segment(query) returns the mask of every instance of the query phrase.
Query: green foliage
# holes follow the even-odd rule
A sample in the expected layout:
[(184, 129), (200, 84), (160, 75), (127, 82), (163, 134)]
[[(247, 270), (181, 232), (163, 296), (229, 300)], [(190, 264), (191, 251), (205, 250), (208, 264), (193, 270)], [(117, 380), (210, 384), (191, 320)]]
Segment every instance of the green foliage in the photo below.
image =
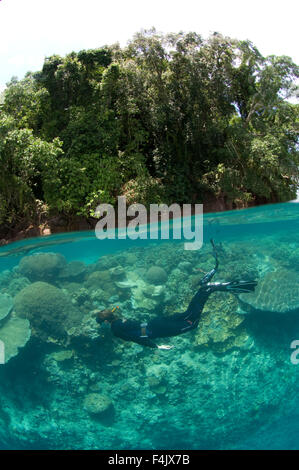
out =
[(13, 118), (3, 114), (0, 119), (0, 223), (9, 225), (16, 222), (24, 217), (32, 217), (36, 208), (36, 200), (42, 191), (43, 178), (47, 175), (53, 161), (57, 160), (61, 154), (61, 144), (57, 138), (51, 143), (46, 142), (34, 136), (32, 130), (26, 129), (18, 129)]
[(45, 198), (51, 208), (57, 209), (67, 214), (91, 215), (98, 204), (105, 202), (110, 203), (114, 203), (121, 185), (122, 176), (118, 170), (118, 163), (117, 158), (105, 157), (101, 157), (97, 154), (82, 155), (80, 161), (75, 158), (63, 158), (57, 162), (52, 168), (45, 183)]
[(151, 204), (160, 204), (164, 203), (168, 200), (167, 195), (165, 188), (161, 183), (161, 180), (153, 178), (149, 175), (141, 175), (143, 176), (138, 176), (134, 179), (128, 181), (125, 185), (123, 189), (124, 195), (126, 196), (127, 204), (132, 204), (137, 203), (145, 205), (147, 208)]
[(20, 128), (38, 129), (42, 122), (46, 117), (48, 113), (48, 93), (46, 89), (39, 87), (32, 74), (28, 73), (24, 79), (20, 82), (13, 78), (8, 85), (4, 93), (3, 111), (14, 118), (17, 126)]
[(236, 204), (246, 205), (249, 201), (280, 201), (293, 197), (298, 185), (298, 106), (285, 100), (295, 93), (299, 70), (289, 57), (263, 57), (251, 42), (234, 40), (216, 33), (206, 40), (196, 33), (159, 34), (153, 29), (136, 34), (128, 46), (122, 49), (118, 46), (70, 53), (65, 58), (55, 55), (46, 59), (40, 72), (27, 74), (23, 80), (12, 79), (2, 98), (0, 158), (1, 171), (0, 192), (0, 222), (10, 225), (25, 217), (32, 218), (36, 209), (36, 199), (46, 203), (50, 211), (59, 211), (71, 217), (75, 214), (93, 216), (97, 204), (104, 202), (115, 203), (118, 195), (127, 194), (128, 202), (187, 203), (204, 202), (206, 197), (222, 197)]

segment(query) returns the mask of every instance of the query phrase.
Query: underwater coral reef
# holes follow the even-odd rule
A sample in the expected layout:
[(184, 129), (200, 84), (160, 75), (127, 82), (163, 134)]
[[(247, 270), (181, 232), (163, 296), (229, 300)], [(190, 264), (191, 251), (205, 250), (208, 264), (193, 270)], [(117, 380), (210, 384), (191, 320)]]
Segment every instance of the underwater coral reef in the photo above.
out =
[(6, 345), (6, 364), (0, 367), (0, 439), (15, 448), (84, 449), (171, 449), (229, 448), (233, 443), (284, 413), (287, 406), (296, 399), (298, 372), (289, 361), (289, 341), (294, 324), (298, 325), (298, 271), (299, 249), (281, 239), (277, 250), (277, 239), (270, 236), (266, 242), (257, 238), (254, 242), (244, 239), (218, 245), (220, 267), (216, 281), (236, 279), (256, 279), (260, 282), (255, 293), (236, 296), (225, 293), (215, 293), (208, 300), (196, 331), (170, 339), (175, 348), (163, 353), (112, 337), (109, 327), (97, 325), (93, 310), (119, 306), (123, 318), (145, 321), (158, 315), (170, 315), (185, 309), (198, 288), (199, 279), (214, 265), (209, 245), (196, 252), (185, 251), (182, 243), (172, 242), (135, 247), (102, 256), (94, 262), (70, 261), (59, 252), (37, 253), (24, 256), (16, 266), (0, 273), (0, 338)]

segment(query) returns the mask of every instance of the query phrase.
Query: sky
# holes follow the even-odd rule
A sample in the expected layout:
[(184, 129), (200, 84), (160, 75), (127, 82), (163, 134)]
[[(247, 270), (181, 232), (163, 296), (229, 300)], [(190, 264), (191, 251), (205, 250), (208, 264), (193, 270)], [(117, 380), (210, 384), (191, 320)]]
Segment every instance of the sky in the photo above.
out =
[(251, 40), (263, 55), (273, 54), (291, 56), (294, 62), (299, 63), (298, 32), (299, 0), (242, 0), (115, 0), (111, 1), (95, 0), (0, 0), (0, 91), (4, 89), (6, 83), (15, 75), (21, 80), (27, 71), (36, 71), (41, 69), (45, 57), (55, 54), (64, 55), (72, 51), (95, 48), (119, 42), (122, 47), (141, 29), (148, 29), (154, 26), (160, 32), (195, 31), (206, 38), (215, 31), (234, 38)]

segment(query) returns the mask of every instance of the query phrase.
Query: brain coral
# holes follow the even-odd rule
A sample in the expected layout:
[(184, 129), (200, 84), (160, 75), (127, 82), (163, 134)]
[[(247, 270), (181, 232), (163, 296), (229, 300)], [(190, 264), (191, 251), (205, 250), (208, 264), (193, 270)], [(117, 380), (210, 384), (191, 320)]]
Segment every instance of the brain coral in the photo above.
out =
[(15, 298), (14, 305), (16, 313), (20, 316), (29, 320), (34, 334), (44, 340), (50, 336), (59, 337), (64, 336), (66, 328), (78, 325), (80, 320), (81, 314), (73, 305), (70, 300), (63, 291), (45, 282), (35, 282), (19, 292)]
[(105, 415), (111, 411), (112, 411), (113, 407), (113, 406), (112, 402), (108, 396), (97, 393), (91, 393), (86, 396), (84, 402), (84, 407), (88, 413), (92, 415), (101, 416)]
[(283, 269), (275, 272), (268, 272), (259, 282), (254, 292), (252, 293), (241, 294), (239, 298), (241, 305), (247, 310), (252, 311), (285, 314), (295, 312), (299, 312), (299, 284), (298, 273), (288, 270)]
[(111, 279), (110, 274), (108, 270), (104, 271), (96, 271), (90, 274), (86, 282), (87, 287), (101, 287), (103, 283), (107, 283), (111, 284)]
[(57, 277), (59, 273), (66, 265), (66, 260), (63, 255), (54, 253), (41, 253), (23, 257), (19, 264), (18, 271), (24, 276), (28, 277), (33, 282), (41, 280), (42, 281), (49, 281)]
[(60, 278), (65, 279), (75, 280), (78, 281), (83, 280), (86, 274), (86, 266), (83, 262), (79, 261), (72, 261), (66, 265), (62, 270), (59, 275)]
[(166, 271), (162, 268), (158, 266), (151, 266), (146, 273), (146, 279), (149, 283), (157, 285), (160, 285), (166, 283), (167, 279), (167, 275)]

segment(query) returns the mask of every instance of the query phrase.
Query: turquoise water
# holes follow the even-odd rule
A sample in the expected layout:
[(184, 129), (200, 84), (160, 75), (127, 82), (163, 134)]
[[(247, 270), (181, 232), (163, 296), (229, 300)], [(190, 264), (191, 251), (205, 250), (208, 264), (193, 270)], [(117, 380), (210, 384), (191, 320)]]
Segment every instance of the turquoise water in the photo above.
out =
[[(98, 240), (92, 232), (69, 233), (22, 241), (0, 248), (0, 339), (5, 343), (6, 363), (0, 366), (0, 449), (299, 449), (298, 365), (291, 362), (291, 343), (299, 338), (299, 204), (293, 202), (222, 213), (204, 215), (204, 245), (199, 251), (186, 251), (181, 240)], [(158, 344), (171, 344), (175, 347), (168, 351), (154, 350), (113, 337), (109, 328), (97, 324), (91, 312), (95, 309), (119, 306), (123, 317), (146, 321), (158, 315), (167, 315), (184, 310), (196, 292), (199, 278), (214, 266), (209, 240), (212, 236), (219, 252), (220, 267), (214, 281), (237, 279), (257, 279), (259, 283), (255, 294), (243, 294), (239, 297), (223, 293), (213, 294), (207, 302), (197, 330), (177, 337), (161, 339)]]

